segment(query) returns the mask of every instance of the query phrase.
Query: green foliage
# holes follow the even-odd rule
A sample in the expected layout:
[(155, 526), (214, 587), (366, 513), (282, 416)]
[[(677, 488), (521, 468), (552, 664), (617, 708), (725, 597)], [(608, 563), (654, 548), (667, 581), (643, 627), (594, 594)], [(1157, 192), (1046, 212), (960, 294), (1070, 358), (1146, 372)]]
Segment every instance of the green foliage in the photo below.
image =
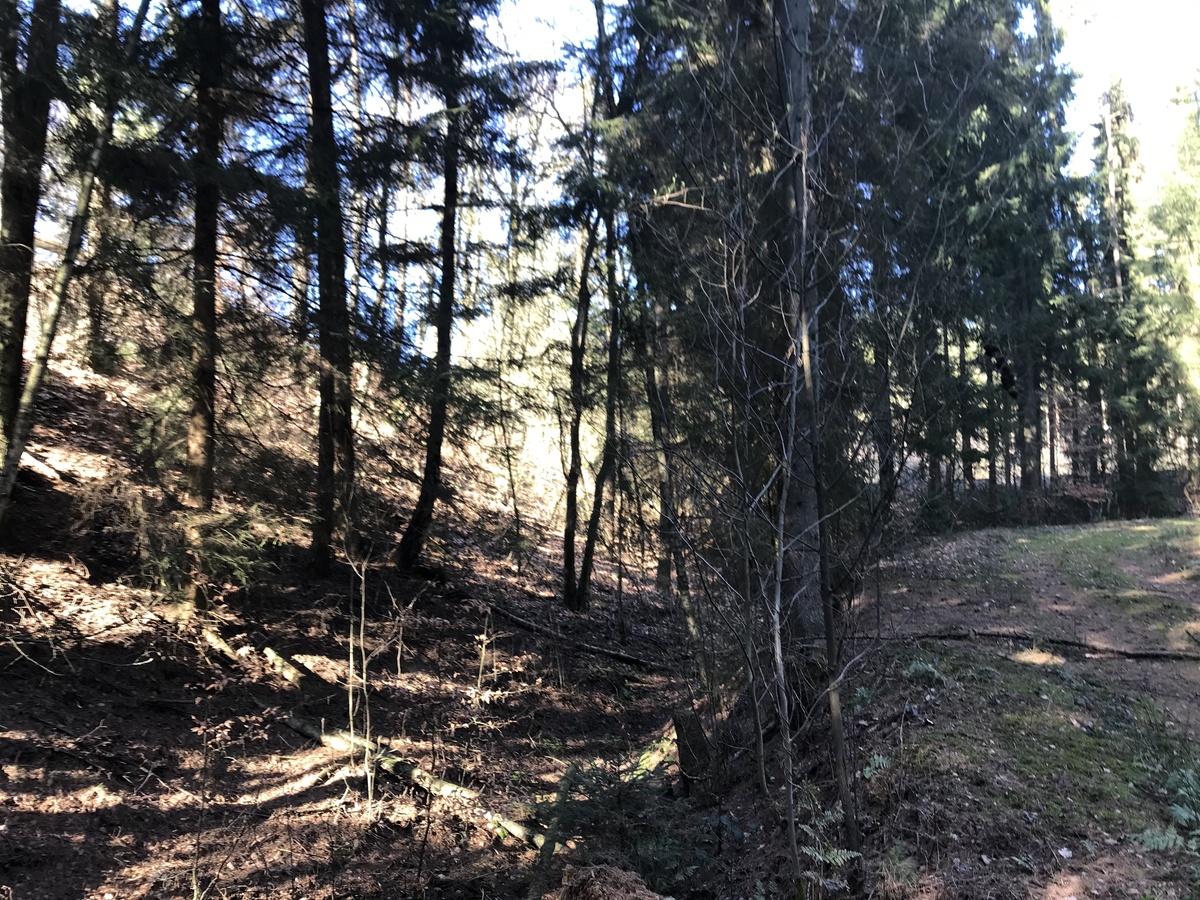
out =
[(244, 587), (259, 579), (270, 564), (267, 552), (278, 524), (261, 506), (206, 512), (172, 509), (165, 499), (142, 487), (117, 478), (103, 481), (81, 496), (76, 528), (86, 539), (89, 547), (88, 562), (94, 576), (125, 578), (169, 596), (181, 593), (198, 576), (217, 590)]
[(548, 833), (559, 841), (578, 835), (586, 835), (587, 862), (613, 865), (640, 873), (654, 890), (665, 891), (676, 889), (713, 859), (723, 846), (744, 844), (755, 826), (738, 821), (731, 813), (720, 813), (697, 820), (690, 805), (678, 804), (663, 794), (661, 783), (640, 770), (627, 771), (603, 764), (584, 766), (572, 763), (561, 780), (554, 801), (537, 805), (537, 819), (549, 823)]
[(1173, 801), (1169, 810), (1171, 821), (1166, 828), (1147, 828), (1139, 837), (1139, 841), (1146, 849), (1154, 851), (1168, 851), (1187, 850), (1193, 853), (1200, 853), (1200, 776), (1194, 768), (1175, 770), (1167, 780), (1166, 789), (1173, 794)]
[(877, 864), (877, 869), (882, 883), (881, 888), (887, 897), (894, 896), (907, 897), (909, 893), (917, 888), (919, 881), (919, 869), (916, 861), (911, 855), (909, 848), (903, 845), (894, 845), (886, 850), (880, 857)]
[(852, 698), (851, 711), (853, 715), (861, 715), (869, 706), (874, 697), (874, 691), (862, 685), (855, 687)]
[(881, 772), (891, 768), (893, 764), (892, 758), (879, 754), (873, 754), (870, 759), (862, 771), (862, 777), (867, 780), (871, 779)]
[(950, 499), (946, 492), (941, 490), (928, 492), (922, 497), (919, 514), (919, 522), (922, 530), (929, 534), (942, 534), (950, 530), (955, 525), (955, 515)]
[[(254, 505), (244, 509), (179, 513), (166, 522), (153, 543), (141, 570), (142, 576), (166, 594), (187, 587), (198, 563), (200, 576), (218, 589), (245, 588), (260, 578), (270, 565), (268, 554), (277, 525), (273, 517), (260, 506)], [(196, 544), (189, 535), (199, 536)]]
[(825, 803), (813, 784), (807, 782), (800, 786), (799, 795), (800, 804), (807, 817), (806, 821), (797, 822), (804, 837), (799, 850), (814, 863), (810, 870), (802, 873), (804, 880), (824, 891), (846, 890), (848, 886), (840, 873), (850, 863), (859, 858), (862, 854), (839, 847), (840, 826), (843, 818), (840, 806)]
[(908, 680), (923, 682), (929, 685), (946, 685), (948, 681), (947, 677), (932, 664), (921, 660), (916, 660), (907, 667), (903, 674)]

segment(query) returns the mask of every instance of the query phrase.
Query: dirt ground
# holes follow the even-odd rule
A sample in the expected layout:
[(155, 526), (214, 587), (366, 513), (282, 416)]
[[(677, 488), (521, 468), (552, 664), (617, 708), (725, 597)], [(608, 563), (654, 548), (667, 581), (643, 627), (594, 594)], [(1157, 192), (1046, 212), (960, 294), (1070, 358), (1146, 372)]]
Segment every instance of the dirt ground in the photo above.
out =
[[(899, 732), (907, 725), (908, 756), (926, 756), (896, 778), (911, 795), (892, 799), (888, 812), (913, 816), (959, 837), (923, 861), (905, 896), (987, 896), (1053, 900), (1093, 897), (1159, 898), (1200, 896), (1195, 857), (1148, 852), (1136, 832), (1165, 825), (1170, 798), (1163, 785), (1171, 768), (1194, 766), (1200, 731), (1200, 522), (1191, 519), (1109, 523), (1094, 526), (980, 531), (926, 544), (880, 565), (876, 595), (863, 598), (858, 607), (860, 633), (880, 639), (888, 649), (876, 658), (893, 660), (891, 701), (911, 714), (883, 729), (863, 722), (881, 752), (901, 754)], [(903, 849), (893, 859), (905, 859), (920, 828), (883, 828), (876, 834), (884, 853), (893, 839)], [(930, 777), (953, 784), (929, 785)]]
[[(539, 898), (558, 883), (566, 862), (603, 862), (641, 873), (656, 889), (683, 899), (793, 896), (784, 829), (751, 776), (752, 741), (732, 751), (742, 761), (686, 799), (671, 767), (672, 717), (690, 672), (678, 610), (629, 577), (602, 569), (589, 616), (567, 614), (556, 599), (553, 549), (534, 550), (519, 559), (484, 550), (467, 524), (439, 536), (432, 569), (406, 579), (380, 563), (317, 580), (306, 570), (303, 532), (284, 521), (270, 537), (267, 566), (248, 589), (221, 587), (208, 615), (181, 627), (176, 606), (131, 583), (115, 532), (80, 529), (81, 508), (139, 472), (111, 396), (53, 390), (18, 489), (18, 512), (0, 544), (0, 898), (452, 898)], [(1177, 520), (1064, 528), (987, 531), (931, 540), (880, 564), (857, 603), (843, 692), (866, 861), (855, 895), (881, 898), (1065, 900), (1199, 897), (1196, 854), (1150, 851), (1140, 836), (1168, 822), (1171, 774), (1195, 766), (1200, 670), (1200, 522)], [(802, 841), (808, 858), (834, 859), (840, 837), (820, 723), (810, 731)], [(361, 751), (325, 746), (350, 721), (355, 735), (383, 742), (405, 777), (369, 776)], [(267, 647), (304, 668), (313, 686), (300, 691), (270, 666)], [(551, 855), (518, 836), (521, 825), (556, 833), (567, 845)], [(811, 896), (845, 896), (828, 881), (815, 861)]]
[[(505, 608), (560, 631), (558, 642), (489, 617), (485, 609), (502, 595), (479, 565), (455, 574), (453, 590), (427, 582), (366, 581), (368, 622), (361, 634), (354, 616), (361, 608), (349, 571), (327, 582), (268, 584), (226, 596), (217, 610), (219, 631), (233, 648), (272, 647), (338, 687), (326, 697), (298, 699), (285, 681), (265, 671), (241, 671), (190, 631), (181, 634), (152, 595), (114, 583), (93, 583), (79, 564), (51, 559), (0, 557), (5, 642), (0, 649), (0, 880), (17, 898), (268, 897), (479, 897), (479, 883), (493, 896), (525, 896), (534, 849), (488, 825), (478, 808), (519, 819), (521, 806), (553, 792), (571, 761), (623, 761), (660, 735), (676, 685), (661, 666), (671, 651), (630, 625), (623, 643), (616, 620), (603, 612), (587, 620), (559, 613), (551, 597), (504, 595)], [(355, 720), (406, 760), (481, 793), (478, 802), (431, 796), (407, 784), (367, 780), (359, 755), (325, 748), (285, 725), (288, 712), (340, 729), (348, 719), (345, 676), (352, 635), (368, 653), (368, 695), (355, 691)], [(655, 670), (644, 671), (572, 650), (574, 641), (606, 644), (655, 659)], [(653, 623), (662, 612), (626, 599), (625, 617)]]

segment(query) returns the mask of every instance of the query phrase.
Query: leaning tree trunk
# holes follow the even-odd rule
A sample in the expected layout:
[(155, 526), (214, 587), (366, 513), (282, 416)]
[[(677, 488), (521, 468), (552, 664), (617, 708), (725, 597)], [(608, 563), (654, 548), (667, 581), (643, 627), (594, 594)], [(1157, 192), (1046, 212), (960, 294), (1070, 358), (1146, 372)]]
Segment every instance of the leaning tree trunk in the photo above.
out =
[(332, 104), (328, 33), (323, 0), (301, 0), (305, 50), (308, 64), (311, 113), (311, 132), (309, 146), (309, 177), (316, 203), (316, 248), (318, 279), (318, 341), (321, 361), (319, 379), (318, 467), (311, 556), (317, 572), (327, 572), (331, 564), (333, 531), (338, 520), (346, 525), (348, 541), (352, 535), (352, 507), (355, 467), (352, 424), (350, 329), (345, 274), (346, 248)]
[(446, 132), (443, 153), (444, 194), (440, 241), (441, 276), (435, 318), (437, 342), (434, 360), (434, 377), (424, 470), (419, 494), (411, 518), (398, 547), (397, 562), (401, 568), (411, 568), (420, 557), (433, 520), (433, 512), (441, 482), (441, 460), (451, 389), (451, 336), (453, 327), (457, 263), (456, 238), (462, 129), (458, 108), (461, 101), (455, 89), (446, 89), (443, 96), (446, 112)]
[(29, 33), (25, 45), (26, 66), (23, 73), (18, 66), (20, 9), (16, 0), (1, 0), (0, 7), (0, 110), (2, 116), (4, 152), (0, 175), (0, 459), (7, 455), (8, 443), (13, 439), (22, 390), (23, 356), (34, 253), (35, 226), (41, 194), (41, 173), (45, 158), (50, 105), (57, 76), (57, 56), (61, 0), (35, 0), (30, 15)]
[[(11, 436), (7, 443), (0, 472), (0, 524), (5, 520), (22, 455), (32, 427), (35, 404), (48, 367), (49, 356), (68, 289), (72, 281), (89, 218), (91, 198), (97, 173), (112, 133), (118, 101), (115, 88), (109, 85), (104, 117), (92, 148), (81, 175), (76, 207), (70, 223), (64, 255), (56, 271), (49, 302), (42, 323), (34, 358), (20, 395), (13, 419)], [(125, 64), (129, 64), (137, 47), (150, 0), (141, 0), (126, 42)]]

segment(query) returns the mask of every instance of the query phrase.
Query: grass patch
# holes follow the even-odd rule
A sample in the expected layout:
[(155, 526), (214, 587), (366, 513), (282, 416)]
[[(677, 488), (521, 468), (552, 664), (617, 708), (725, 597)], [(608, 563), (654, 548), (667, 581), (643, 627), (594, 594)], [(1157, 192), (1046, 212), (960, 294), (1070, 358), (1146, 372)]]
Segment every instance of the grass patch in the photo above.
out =
[(1200, 578), (1200, 520), (1182, 519), (1166, 519), (1147, 521), (1106, 523), (1102, 525), (1029, 529), (1018, 532), (1012, 550), (1012, 559), (1031, 553), (1049, 558), (1074, 586), (1083, 589), (1126, 589), (1134, 586), (1133, 580), (1121, 570), (1120, 563), (1125, 562), (1146, 565), (1188, 578)]
[(1164, 714), (1148, 703), (1122, 699), (1056, 665), (1032, 665), (997, 656), (986, 660), (950, 651), (935, 658), (923, 655), (909, 663), (909, 668), (933, 666), (948, 679), (945, 689), (926, 685), (925, 703), (953, 712), (931, 716), (932, 726), (911, 731), (910, 754), (899, 762), (907, 777), (953, 792), (941, 801), (959, 811), (948, 816), (964, 823), (950, 830), (969, 834), (973, 823), (988, 823), (1024, 834), (1021, 838), (1009, 834), (1010, 843), (1047, 839), (1062, 841), (1138, 833), (1160, 819), (1155, 794), (1167, 773), (1186, 752), (1183, 742), (1167, 732)]
[(1058, 569), (1074, 587), (1085, 589), (1115, 589), (1132, 587), (1133, 581), (1119, 569), (1118, 562), (1135, 541), (1126, 522), (1080, 528), (1042, 528), (1023, 532), (1016, 540), (1015, 553), (1019, 556), (1031, 553), (1050, 558)]

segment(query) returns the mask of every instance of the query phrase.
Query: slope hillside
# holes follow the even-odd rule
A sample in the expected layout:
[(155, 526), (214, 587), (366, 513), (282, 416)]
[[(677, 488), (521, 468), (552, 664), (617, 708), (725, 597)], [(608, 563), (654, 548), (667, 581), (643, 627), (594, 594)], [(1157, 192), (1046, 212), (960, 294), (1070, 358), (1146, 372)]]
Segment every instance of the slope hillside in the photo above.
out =
[[(541, 546), (517, 560), (487, 528), (488, 511), (463, 499), (441, 526), (429, 567), (405, 577), (383, 559), (342, 560), (328, 579), (308, 572), (300, 510), (226, 497), (228, 580), (205, 612), (188, 617), (169, 585), (171, 543), (144, 534), (174, 527), (165, 472), (146, 472), (137, 452), (138, 395), (59, 369), (36, 431), (0, 556), (0, 710), (0, 884), (18, 898), (269, 897), (322, 898), (651, 896), (728, 898), (796, 895), (779, 791), (779, 728), (765, 702), (757, 725), (736, 672), (710, 694), (699, 689), (677, 604), (655, 592), (636, 570), (602, 571), (595, 604), (586, 616), (566, 613), (556, 592), (556, 553)], [(800, 828), (806, 896), (916, 898), (1196, 897), (1200, 834), (1196, 699), (1200, 654), (1200, 522), (1182, 519), (974, 532), (924, 542), (879, 563), (856, 600), (843, 686), (863, 858), (843, 853), (821, 702), (798, 724)], [(679, 752), (705, 768), (681, 779)], [(755, 769), (761, 728), (766, 793)]]

